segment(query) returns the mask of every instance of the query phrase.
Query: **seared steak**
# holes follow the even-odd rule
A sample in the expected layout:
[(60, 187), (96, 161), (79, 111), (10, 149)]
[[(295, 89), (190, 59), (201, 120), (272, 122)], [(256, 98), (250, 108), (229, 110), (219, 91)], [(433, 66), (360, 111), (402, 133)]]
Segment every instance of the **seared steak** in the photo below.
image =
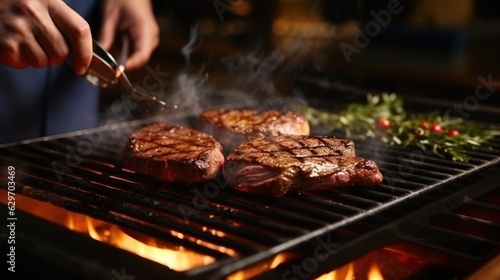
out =
[(202, 125), (202, 130), (214, 136), (223, 146), (225, 151), (229, 152), (240, 143), (244, 140), (259, 137), (265, 137), (283, 135), (309, 135), (310, 131), (308, 120), (300, 114), (293, 111), (283, 111), (272, 109), (259, 112), (248, 108), (240, 108), (236, 109), (208, 109), (202, 112), (200, 116)]
[(124, 166), (133, 170), (139, 173), (151, 175), (160, 180), (166, 181), (188, 183), (197, 183), (207, 181), (215, 177), (221, 169), (224, 163), (224, 158), (221, 145), (211, 136), (205, 133), (185, 127), (162, 123), (155, 123), (144, 127), (132, 134), (126, 147), (123, 154)]
[(372, 187), (381, 183), (383, 177), (374, 161), (361, 158), (355, 156), (354, 141), (327, 136), (309, 136), (283, 135), (278, 137), (262, 138), (244, 141), (227, 156), (223, 171), (223, 175), (229, 186), (247, 192), (268, 194), (280, 196), (291, 190), (300, 191), (326, 189), (351, 186)]

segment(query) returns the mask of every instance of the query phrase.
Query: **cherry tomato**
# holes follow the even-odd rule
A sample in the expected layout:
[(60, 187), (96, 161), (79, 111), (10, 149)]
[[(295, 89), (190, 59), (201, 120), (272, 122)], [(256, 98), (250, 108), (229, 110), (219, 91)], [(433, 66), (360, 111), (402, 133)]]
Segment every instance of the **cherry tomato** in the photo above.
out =
[(442, 126), (439, 124), (433, 123), (435, 124), (432, 124), (429, 128), (429, 129), (432, 133), (437, 134), (441, 133), (443, 130)]
[(387, 130), (391, 127), (391, 121), (385, 118), (379, 118), (376, 123), (377, 128), (382, 131), (386, 131)]
[(452, 137), (456, 137), (460, 135), (460, 131), (456, 129), (449, 129), (447, 133), (447, 136)]
[(429, 122), (425, 120), (421, 120), (419, 123), (419, 127), (422, 128), (426, 129), (429, 128)]

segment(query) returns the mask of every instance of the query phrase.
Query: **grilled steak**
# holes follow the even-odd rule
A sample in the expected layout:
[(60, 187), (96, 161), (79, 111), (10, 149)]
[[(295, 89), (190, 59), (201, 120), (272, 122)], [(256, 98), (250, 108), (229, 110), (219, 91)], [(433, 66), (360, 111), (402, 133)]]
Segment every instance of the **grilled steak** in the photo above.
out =
[(291, 111), (283, 111), (272, 109), (260, 112), (246, 108), (239, 108), (237, 109), (208, 109), (202, 112), (200, 116), (202, 125), (202, 130), (214, 136), (223, 146), (225, 151), (229, 152), (240, 143), (244, 140), (259, 137), (265, 137), (283, 135), (309, 135), (310, 131), (309, 123), (306, 118), (298, 113)]
[(210, 180), (216, 176), (221, 169), (224, 163), (224, 158), (221, 145), (211, 136), (205, 133), (185, 127), (162, 123), (155, 123), (144, 127), (132, 134), (126, 147), (123, 154), (124, 166), (133, 170), (139, 173), (151, 175), (160, 180), (166, 181), (188, 183), (197, 183)]
[(223, 175), (228, 185), (239, 190), (255, 193), (262, 193), (280, 196), (291, 190), (300, 191), (326, 189), (351, 186), (372, 187), (381, 183), (383, 177), (374, 161), (356, 157), (353, 141), (326, 136), (311, 136), (283, 135), (275, 137), (255, 139), (244, 141), (227, 156), (223, 171)]

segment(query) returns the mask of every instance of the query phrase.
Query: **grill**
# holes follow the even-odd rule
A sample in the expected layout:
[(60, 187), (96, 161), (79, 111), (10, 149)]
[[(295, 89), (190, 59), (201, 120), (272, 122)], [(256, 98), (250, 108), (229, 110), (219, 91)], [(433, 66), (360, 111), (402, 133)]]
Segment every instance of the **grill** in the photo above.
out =
[[(383, 183), (375, 189), (354, 189), (303, 193), (290, 193), (281, 198), (242, 193), (226, 187), (221, 176), (206, 184), (191, 186), (163, 183), (121, 167), (121, 152), (129, 134), (152, 119), (107, 126), (97, 129), (39, 139), (0, 147), (0, 162), (3, 167), (12, 166), (16, 167), (16, 185), (18, 217), (26, 226), (17, 231), (18, 248), (45, 265), (65, 268), (70, 275), (95, 279), (113, 279), (125, 274), (142, 279), (218, 279), (243, 275), (264, 279), (301, 279), (317, 277), (380, 247), (425, 258), (430, 262), (451, 268), (450, 277), (463, 277), (493, 258), (500, 250), (500, 182), (500, 138), (493, 139), (491, 148), (471, 152), (468, 164), (439, 158), (421, 151), (378, 144), (367, 141), (356, 141), (357, 155), (376, 160), (384, 177)], [(150, 244), (153, 239), (156, 247), (173, 253), (172, 261), (177, 258), (200, 259), (195, 264), (176, 266), (166, 257), (152, 260), (106, 239), (117, 229), (136, 240)], [(48, 209), (62, 209), (96, 222), (94, 230), (101, 237), (93, 239), (66, 224), (57, 217), (46, 223)], [(0, 182), (7, 186), (7, 179), (3, 176)]]

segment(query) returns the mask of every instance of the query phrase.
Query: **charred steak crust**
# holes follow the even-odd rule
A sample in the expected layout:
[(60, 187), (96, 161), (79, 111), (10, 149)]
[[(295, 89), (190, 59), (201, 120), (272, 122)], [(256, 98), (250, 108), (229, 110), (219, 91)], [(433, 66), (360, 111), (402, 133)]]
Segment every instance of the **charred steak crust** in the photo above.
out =
[(281, 136), (248, 140), (243, 142), (227, 156), (223, 171), (223, 175), (229, 186), (247, 192), (270, 194), (280, 196), (291, 190), (303, 191), (353, 186), (370, 187), (377, 185), (382, 181), (383, 177), (374, 161), (361, 158), (355, 156), (354, 142), (346, 139), (340, 139), (329, 136), (311, 136), (283, 135)]
[(272, 109), (262, 111), (258, 111), (246, 108), (228, 109), (219, 108), (205, 110), (200, 114), (202, 130), (214, 136), (223, 145), (224, 149), (228, 152), (244, 140), (260, 137), (265, 137), (283, 135), (309, 135), (310, 131), (309, 123), (305, 116), (293, 111), (283, 111)]
[(203, 132), (181, 126), (164, 123), (157, 123), (147, 125), (132, 134), (126, 147), (123, 154), (123, 160), (124, 166), (133, 170), (139, 173), (150, 175), (160, 180), (165, 181), (185, 183), (197, 183), (207, 181), (214, 178), (220, 171), (224, 163), (224, 157), (222, 153), (222, 145), (211, 136)]

